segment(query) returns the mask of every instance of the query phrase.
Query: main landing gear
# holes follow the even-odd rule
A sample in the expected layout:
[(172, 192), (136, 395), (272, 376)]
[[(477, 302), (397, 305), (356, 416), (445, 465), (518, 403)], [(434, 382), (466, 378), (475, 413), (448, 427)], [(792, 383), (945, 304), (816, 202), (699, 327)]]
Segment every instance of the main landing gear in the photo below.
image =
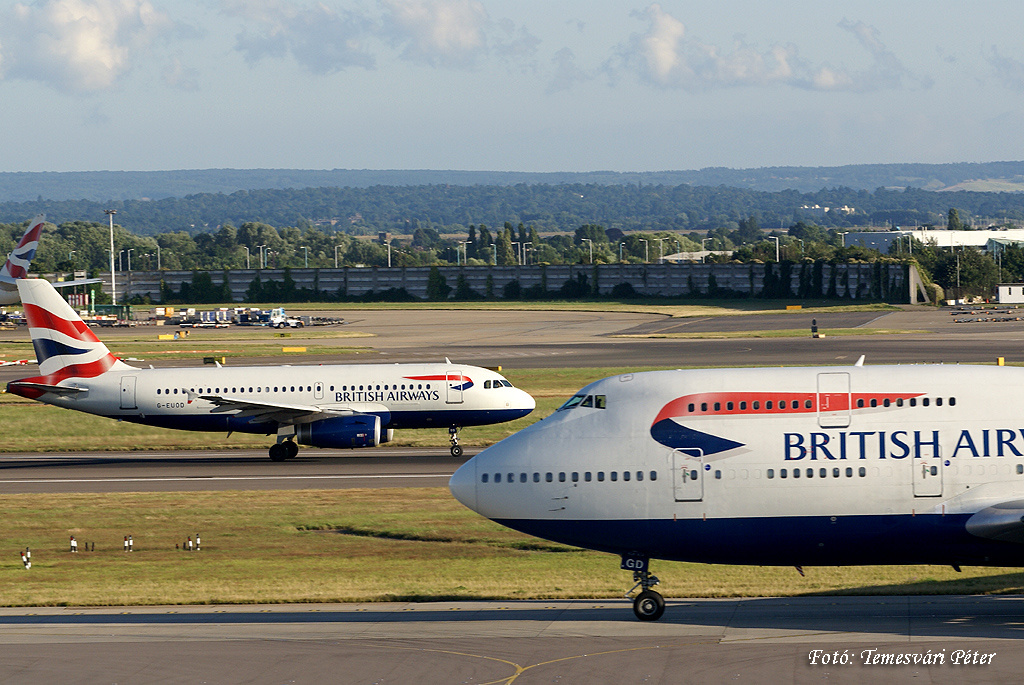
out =
[(271, 446), (269, 450), (269, 456), (272, 461), (278, 462), (293, 458), (298, 454), (299, 449), (297, 444), (292, 439), (285, 439)]
[(459, 445), (458, 434), (461, 429), (459, 426), (451, 426), (449, 429), (450, 441), (451, 445), (450, 450), (452, 456), (457, 458), (463, 456), (463, 448)]
[(630, 554), (622, 556), (621, 569), (633, 570), (633, 578), (636, 583), (625, 596), (629, 597), (631, 593), (639, 587), (642, 591), (634, 598), (633, 610), (637, 618), (642, 621), (656, 621), (663, 615), (665, 608), (665, 601), (661, 594), (651, 589), (661, 581), (655, 576), (651, 575), (648, 569), (649, 559), (645, 555)]

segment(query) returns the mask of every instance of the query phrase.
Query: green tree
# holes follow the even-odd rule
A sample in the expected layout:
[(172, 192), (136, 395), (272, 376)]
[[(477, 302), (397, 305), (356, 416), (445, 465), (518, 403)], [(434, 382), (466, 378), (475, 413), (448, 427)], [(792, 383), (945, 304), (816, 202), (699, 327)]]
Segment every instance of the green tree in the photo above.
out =
[(427, 288), (427, 296), (429, 300), (438, 301), (446, 300), (451, 292), (452, 288), (446, 282), (445, 278), (437, 266), (432, 266), (428, 275)]
[(957, 208), (950, 208), (948, 212), (948, 230), (963, 230), (964, 226), (960, 218), (959, 213)]

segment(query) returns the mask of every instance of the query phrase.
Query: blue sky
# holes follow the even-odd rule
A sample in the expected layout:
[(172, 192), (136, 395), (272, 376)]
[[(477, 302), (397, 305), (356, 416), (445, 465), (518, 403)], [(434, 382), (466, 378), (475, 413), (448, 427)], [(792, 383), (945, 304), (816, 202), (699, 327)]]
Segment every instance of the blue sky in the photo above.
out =
[(901, 2), (675, 2), (416, 0), (175, 0), (41, 0), (0, 4), (0, 171), (141, 170), (205, 168), (334, 168), (553, 171), (648, 171), (707, 167), (1024, 160), (1024, 3), (905, 0)]

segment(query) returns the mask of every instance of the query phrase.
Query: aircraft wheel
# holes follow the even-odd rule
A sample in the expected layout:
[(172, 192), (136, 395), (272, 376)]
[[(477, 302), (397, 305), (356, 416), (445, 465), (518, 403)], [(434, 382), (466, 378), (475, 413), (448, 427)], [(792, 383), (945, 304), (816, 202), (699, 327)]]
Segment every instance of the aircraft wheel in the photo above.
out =
[(450, 449), (451, 455), (454, 457), (461, 457), (463, 454), (463, 448), (459, 445), (453, 445)]
[(633, 608), (636, 616), (640, 621), (656, 621), (663, 615), (665, 608), (665, 603), (663, 598), (659, 593), (649, 590), (641, 592), (635, 599)]
[(278, 462), (283, 461), (288, 458), (287, 449), (283, 443), (276, 443), (269, 448), (269, 456), (272, 461)]
[(286, 455), (286, 459), (292, 459), (297, 455), (299, 451), (299, 447), (293, 440), (287, 440), (280, 444), (285, 445)]

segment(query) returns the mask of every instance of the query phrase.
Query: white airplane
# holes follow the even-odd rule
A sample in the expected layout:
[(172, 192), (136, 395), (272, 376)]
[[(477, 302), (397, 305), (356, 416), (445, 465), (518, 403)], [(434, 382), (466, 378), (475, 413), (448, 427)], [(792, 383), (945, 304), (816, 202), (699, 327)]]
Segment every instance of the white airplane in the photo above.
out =
[(862, 358), (854, 367), (680, 370), (627, 374), (600, 380), (582, 389), (551, 416), (482, 451), (457, 470), (449, 482), (453, 495), (469, 508), (508, 527), (549, 540), (622, 556), (621, 568), (634, 572), (634, 612), (640, 620), (658, 620), (665, 607), (647, 563), (652, 558), (707, 563), (803, 566), (914, 564), (1024, 566), (1024, 424), (1018, 414), (1024, 395), (1024, 368), (926, 365), (864, 367)]
[(58, 406), (135, 423), (186, 430), (276, 434), (278, 440), (270, 449), (271, 460), (279, 461), (296, 456), (299, 444), (332, 448), (372, 447), (391, 439), (395, 428), (449, 428), (452, 456), (462, 455), (457, 433), (462, 427), (499, 423), (525, 416), (535, 408), (535, 400), (494, 371), (474, 366), (443, 364), (338, 365), (143, 369), (132, 367), (112, 355), (48, 281), (37, 279), (21, 279), (17, 281), (41, 375), (7, 383), (8, 392)]
[(17, 279), (27, 278), (27, 270), (36, 252), (43, 226), (45, 222), (45, 215), (41, 214), (30, 220), (28, 228), (18, 244), (11, 253), (0, 271), (0, 305), (9, 305), (18, 302)]

